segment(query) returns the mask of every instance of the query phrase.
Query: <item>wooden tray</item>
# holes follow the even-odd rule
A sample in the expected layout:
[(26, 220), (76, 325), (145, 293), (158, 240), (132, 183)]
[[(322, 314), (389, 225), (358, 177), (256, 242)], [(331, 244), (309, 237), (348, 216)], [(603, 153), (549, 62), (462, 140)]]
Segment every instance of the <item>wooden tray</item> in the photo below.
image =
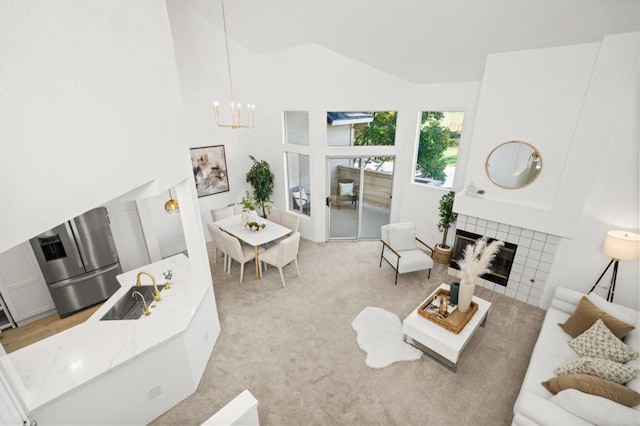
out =
[(417, 313), (421, 316), (456, 334), (460, 332), (478, 310), (478, 305), (472, 301), (469, 310), (465, 313), (460, 312), (457, 308), (450, 314), (446, 318), (438, 314), (426, 311), (425, 308), (430, 305), (435, 298), (442, 295), (449, 296), (450, 292), (444, 289), (439, 289), (433, 294), (418, 308)]

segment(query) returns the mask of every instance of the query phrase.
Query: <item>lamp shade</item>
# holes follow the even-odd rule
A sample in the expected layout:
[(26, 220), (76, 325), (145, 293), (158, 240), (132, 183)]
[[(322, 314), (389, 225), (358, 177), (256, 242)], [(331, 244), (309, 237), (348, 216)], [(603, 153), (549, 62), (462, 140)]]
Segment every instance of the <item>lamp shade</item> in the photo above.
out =
[(640, 259), (640, 235), (634, 233), (623, 231), (609, 231), (606, 235), (603, 247), (603, 252), (614, 259), (625, 260), (636, 260)]

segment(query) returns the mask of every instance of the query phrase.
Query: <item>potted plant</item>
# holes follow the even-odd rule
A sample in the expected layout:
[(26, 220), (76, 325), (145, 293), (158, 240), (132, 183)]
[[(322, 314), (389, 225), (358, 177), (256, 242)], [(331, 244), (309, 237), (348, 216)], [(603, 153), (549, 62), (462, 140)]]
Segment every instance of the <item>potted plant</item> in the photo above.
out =
[(443, 232), (443, 238), (441, 243), (435, 245), (433, 256), (433, 260), (438, 263), (445, 264), (449, 264), (451, 257), (451, 247), (447, 243), (448, 231), (450, 227), (457, 219), (457, 213), (452, 212), (453, 207), (455, 192), (451, 191), (441, 197), (439, 204), (439, 212), (440, 220), (438, 223), (438, 228), (440, 232)]
[(255, 211), (255, 201), (251, 193), (247, 190), (242, 198), (240, 203), (243, 207), (242, 216), (242, 222), (244, 226), (249, 221), (253, 222), (257, 220), (257, 214)]
[(253, 189), (253, 195), (256, 207), (260, 207), (262, 210), (262, 216), (266, 218), (271, 206), (272, 202), (270, 198), (273, 192), (274, 182), (275, 176), (271, 171), (268, 163), (263, 160), (259, 161), (253, 156), (249, 155), (249, 158), (254, 162), (246, 176), (246, 181), (252, 185)]

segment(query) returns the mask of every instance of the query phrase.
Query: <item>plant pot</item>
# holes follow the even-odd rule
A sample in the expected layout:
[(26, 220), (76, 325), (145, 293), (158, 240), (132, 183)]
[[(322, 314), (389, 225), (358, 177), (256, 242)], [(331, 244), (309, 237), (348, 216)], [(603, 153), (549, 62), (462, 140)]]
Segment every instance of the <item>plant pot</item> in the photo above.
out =
[(439, 244), (436, 244), (433, 253), (433, 261), (440, 264), (444, 264), (448, 265), (450, 263), (451, 255), (451, 247), (444, 247)]

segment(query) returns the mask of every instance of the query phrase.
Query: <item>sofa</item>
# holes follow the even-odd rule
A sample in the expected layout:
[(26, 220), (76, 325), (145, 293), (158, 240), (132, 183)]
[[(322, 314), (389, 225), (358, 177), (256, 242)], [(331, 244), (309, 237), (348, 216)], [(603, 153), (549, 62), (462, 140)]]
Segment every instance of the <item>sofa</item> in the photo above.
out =
[[(582, 358), (568, 343), (574, 338), (564, 330), (559, 324), (565, 325), (579, 315), (573, 315), (579, 305), (595, 307), (594, 311), (603, 312), (609, 316), (635, 327), (621, 339), (628, 346), (627, 350), (638, 352), (640, 345), (640, 336), (639, 311), (609, 302), (594, 293), (588, 295), (558, 286), (543, 322), (539, 336), (534, 347), (526, 374), (514, 407), (513, 425), (581, 425), (604, 424), (611, 425), (640, 424), (640, 393), (640, 378), (637, 374), (633, 379), (623, 384), (603, 383), (591, 373), (586, 375), (556, 376), (553, 371), (565, 365), (591, 360)], [(582, 386), (566, 385), (573, 377), (606, 385), (607, 395), (603, 395), (601, 390), (595, 391), (588, 386), (586, 390)], [(623, 364), (629, 370), (640, 368), (640, 360), (635, 353), (635, 358)], [(565, 388), (548, 390), (552, 382), (557, 383), (561, 380), (565, 381)], [(615, 399), (621, 395), (630, 397), (622, 402)], [(581, 301), (585, 296), (588, 301)], [(609, 394), (610, 386), (614, 389)]]

